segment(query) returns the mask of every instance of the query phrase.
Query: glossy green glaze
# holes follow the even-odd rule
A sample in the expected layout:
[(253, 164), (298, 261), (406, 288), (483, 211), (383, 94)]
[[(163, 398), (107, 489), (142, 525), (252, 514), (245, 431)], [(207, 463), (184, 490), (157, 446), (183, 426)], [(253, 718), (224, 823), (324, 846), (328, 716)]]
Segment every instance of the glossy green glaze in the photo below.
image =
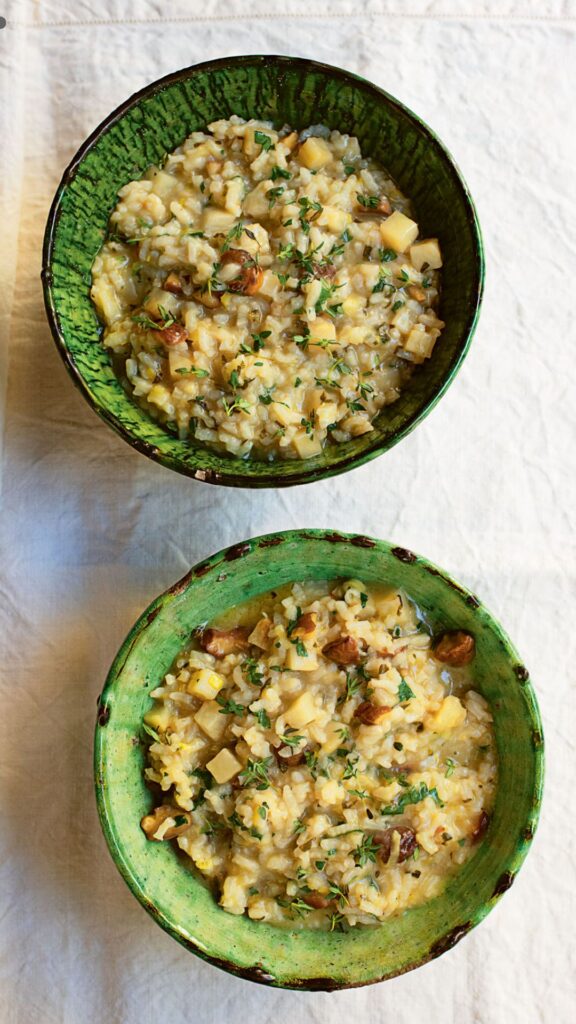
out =
[[(130, 632), (112, 667), (100, 699), (95, 746), (96, 791), (101, 821), (113, 858), (132, 891), (160, 925), (193, 952), (227, 970), (253, 980), (277, 986), (328, 989), (372, 983), (409, 970), (446, 951), (485, 916), (513, 880), (527, 852), (536, 827), (543, 781), (543, 738), (538, 709), (528, 675), (506, 635), (477, 599), (436, 567), (409, 552), (369, 538), (306, 530), (283, 533), (254, 539), (217, 554), (201, 564), (150, 606)], [(374, 928), (356, 928), (345, 934), (280, 929), (221, 911), (203, 881), (187, 868), (170, 845), (147, 842), (138, 823), (153, 801), (143, 781), (145, 748), (140, 741), (142, 716), (150, 706), (149, 694), (159, 683), (195, 627), (248, 598), (290, 581), (352, 577), (403, 587), (421, 607), (434, 628), (462, 628), (475, 634), (478, 652), (473, 665), (474, 685), (490, 702), (494, 715), (500, 766), (499, 786), (493, 817), (485, 839), (441, 897)]]
[[(79, 150), (63, 177), (49, 215), (44, 244), (43, 277), (46, 308), (52, 331), (69, 373), (96, 412), (139, 451), (184, 474), (213, 483), (253, 487), (290, 485), (327, 477), (363, 463), (385, 451), (413, 429), (432, 408), (452, 381), (467, 351), (477, 318), (483, 283), (483, 259), (480, 232), (471, 198), (451, 157), (427, 126), (394, 98), (359, 77), (329, 66), (291, 57), (249, 56), (226, 58), (185, 69), (148, 86), (111, 114)], [(319, 122), (358, 136), (363, 152), (382, 162), (413, 203), (423, 236), (439, 236), (444, 258), (443, 287), (440, 315), (447, 324), (432, 359), (418, 369), (410, 386), (396, 403), (382, 410), (374, 431), (344, 445), (332, 446), (310, 460), (272, 463), (237, 459), (175, 438), (140, 409), (122, 389), (100, 340), (101, 329), (89, 296), (91, 264), (105, 236), (109, 216), (116, 203), (119, 188), (180, 144), (190, 132), (234, 113), (247, 118), (258, 117), (300, 128)]]

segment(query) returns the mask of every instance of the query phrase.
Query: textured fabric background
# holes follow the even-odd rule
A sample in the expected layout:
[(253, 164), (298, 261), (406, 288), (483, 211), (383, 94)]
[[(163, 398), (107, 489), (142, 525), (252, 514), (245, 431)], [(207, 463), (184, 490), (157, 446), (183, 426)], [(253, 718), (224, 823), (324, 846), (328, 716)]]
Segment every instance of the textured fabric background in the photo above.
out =
[[(287, 0), (282, 4), (215, 0), (32, 2), (9, 2), (0, 36), (2, 186), (0, 322), (9, 366), (4, 424), (1, 583), (0, 769), (2, 780), (0, 879), (4, 952), (0, 968), (1, 1024), (117, 1024), (253, 1022), (339, 1024), (349, 1020), (403, 1024), (563, 1024), (573, 1018), (576, 966), (574, 953), (576, 808), (574, 803), (576, 511), (576, 398), (574, 370), (576, 7), (570, 0), (367, 0)], [(374, 534), (423, 552), (481, 595), (510, 632), (532, 673), (544, 716), (548, 756), (547, 788), (542, 822), (531, 854), (515, 885), (480, 928), (440, 960), (379, 987), (328, 995), (278, 992), (233, 979), (189, 955), (152, 923), (119, 878), (100, 834), (92, 791), (91, 747), (96, 697), (114, 653), (139, 611), (194, 562), (224, 545), (264, 531), (300, 526), (325, 526)], [(487, 249), (487, 285), (480, 326), (462, 372), (438, 408), (406, 441), (376, 462), (332, 481), (286, 491), (233, 492), (187, 481), (134, 453), (94, 416), (65, 375), (45, 324), (40, 287), (41, 241), (48, 207), (62, 170), (86, 135), (127, 95), (168, 71), (211, 57), (242, 52), (285, 52), (309, 56), (359, 72), (395, 94), (429, 122), (452, 150), (477, 201)]]

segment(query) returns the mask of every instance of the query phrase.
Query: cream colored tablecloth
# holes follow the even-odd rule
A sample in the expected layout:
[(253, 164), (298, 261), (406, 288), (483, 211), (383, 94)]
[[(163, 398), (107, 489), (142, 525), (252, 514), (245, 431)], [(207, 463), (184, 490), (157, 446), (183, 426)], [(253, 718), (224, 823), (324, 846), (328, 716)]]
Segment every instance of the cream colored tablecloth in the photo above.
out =
[[(574, 381), (576, 8), (569, 0), (483, 0), (287, 0), (282, 4), (219, 0), (24, 2), (5, 5), (6, 27), (0, 30), (2, 192), (0, 321), (9, 363), (4, 425), (1, 587), (0, 766), (2, 785), (0, 876), (4, 951), (0, 969), (0, 1021), (12, 1024), (117, 1024), (256, 1022), (440, 1024), (564, 1024), (573, 1018), (576, 812), (574, 801), (576, 408)], [(410, 975), (370, 989), (333, 994), (283, 993), (229, 977), (185, 952), (147, 917), (116, 873), (98, 826), (92, 787), (91, 750), (96, 698), (116, 649), (143, 606), (197, 560), (224, 545), (264, 531), (307, 525), (360, 531), (393, 540), (428, 555), (481, 595), (511, 634), (531, 670), (543, 711), (548, 749), (548, 778), (543, 820), (531, 854), (515, 885), (481, 927), (443, 958)], [(378, 461), (332, 481), (284, 491), (230, 491), (188, 481), (134, 453), (95, 417), (66, 376), (45, 323), (39, 280), (42, 235), (50, 201), (64, 167), (87, 134), (121, 101), (151, 80), (201, 59), (245, 52), (277, 52), (309, 56), (359, 72), (395, 94), (432, 124), (457, 158), (479, 206), (489, 270), (481, 322), (465, 366), (441, 405), (408, 439)]]

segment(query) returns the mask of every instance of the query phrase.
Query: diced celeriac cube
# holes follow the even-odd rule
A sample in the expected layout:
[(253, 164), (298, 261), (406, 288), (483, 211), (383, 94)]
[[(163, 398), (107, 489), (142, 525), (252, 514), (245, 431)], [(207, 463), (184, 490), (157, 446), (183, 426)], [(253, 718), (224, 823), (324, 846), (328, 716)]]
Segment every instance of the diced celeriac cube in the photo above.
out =
[(207, 207), (204, 211), (202, 219), (202, 230), (212, 233), (229, 232), (235, 221), (235, 216), (229, 212), (219, 208), (213, 207)]
[(310, 136), (300, 147), (298, 151), (298, 157), (303, 166), (311, 170), (318, 170), (328, 164), (332, 159), (332, 153), (330, 147), (324, 139), (318, 137)]
[(181, 305), (181, 300), (177, 295), (173, 293), (158, 287), (153, 287), (148, 294), (143, 304), (143, 308), (149, 313), (151, 317), (161, 319), (163, 318), (163, 311), (173, 314), (177, 314)]
[(363, 326), (359, 325), (340, 328), (338, 334), (338, 339), (341, 344), (346, 345), (360, 345), (367, 341), (370, 335), (372, 329), (368, 326)]
[(163, 731), (165, 731), (170, 723), (171, 715), (169, 708), (164, 702), (153, 708), (144, 715), (144, 722), (153, 729)]
[(321, 442), (317, 439), (310, 436), (303, 431), (297, 433), (293, 439), (293, 444), (299, 457), (304, 459), (313, 457), (320, 454), (322, 450)]
[(428, 333), (422, 325), (416, 325), (412, 329), (403, 343), (403, 348), (414, 356), (414, 362), (423, 362), (425, 358), (429, 358), (432, 353), (437, 336)]
[(225, 731), (227, 723), (227, 716), (220, 713), (220, 705), (214, 700), (206, 700), (201, 706), (194, 716), (195, 721), (205, 734), (214, 740), (218, 740)]
[(449, 695), (443, 701), (438, 711), (428, 719), (430, 727), (434, 732), (441, 733), (449, 731), (463, 724), (466, 718), (466, 710), (460, 701), (457, 696)]
[(336, 329), (333, 321), (325, 317), (319, 316), (309, 324), (310, 336), (309, 334), (310, 341), (321, 340), (335, 340), (336, 336)]
[(168, 349), (168, 358), (170, 374), (173, 380), (181, 380), (192, 369), (193, 365), (191, 358), (185, 353), (172, 349)]
[(306, 672), (314, 671), (318, 666), (317, 658), (315, 652), (309, 651), (305, 654), (299, 654), (296, 645), (291, 645), (287, 653), (286, 663), (288, 668), (293, 671)]
[(187, 687), (188, 692), (202, 700), (213, 700), (217, 695), (224, 684), (225, 680), (220, 674), (209, 669), (204, 668), (192, 672)]
[(350, 223), (352, 219), (351, 214), (334, 206), (326, 205), (318, 217), (316, 223), (320, 226), (324, 226), (334, 233), (342, 233)]
[(409, 309), (403, 304), (396, 312), (391, 319), (391, 323), (403, 333), (408, 333), (413, 325), (413, 318)]
[(239, 773), (242, 769), (242, 764), (229, 749), (223, 748), (214, 758), (207, 762), (206, 767), (210, 772), (218, 784), (223, 784), (229, 781)]
[(412, 243), (416, 240), (418, 233), (418, 224), (399, 211), (394, 211), (388, 218), (381, 223), (380, 228), (380, 233), (384, 245), (391, 248), (397, 252), (401, 253), (405, 252)]
[(285, 405), (285, 404), (277, 402), (272, 402), (269, 407), (270, 413), (277, 422), (284, 426), (301, 423), (302, 418), (302, 414), (295, 411)]
[(308, 691), (304, 691), (289, 707), (285, 714), (285, 720), (289, 727), (296, 729), (304, 727), (313, 721), (317, 714), (317, 710), (312, 697)]
[(269, 632), (271, 624), (270, 619), (264, 617), (259, 620), (248, 638), (248, 642), (253, 645), (258, 647), (263, 650), (267, 649), (269, 642)]
[(353, 317), (358, 314), (360, 310), (366, 306), (367, 302), (367, 298), (358, 294), (352, 293), (343, 300), (342, 305), (343, 314), (349, 317)]
[(91, 297), (107, 323), (111, 323), (115, 320), (119, 319), (122, 313), (122, 308), (118, 294), (116, 290), (104, 275), (96, 278), (91, 290)]
[(151, 177), (154, 191), (164, 201), (172, 196), (178, 183), (177, 179), (172, 175), (162, 170), (153, 171)]
[(325, 730), (326, 738), (321, 747), (321, 754), (328, 755), (332, 753), (343, 743), (342, 734), (345, 727), (342, 722), (332, 720), (328, 722)]
[(410, 247), (410, 258), (416, 270), (421, 271), (424, 267), (427, 269), (439, 269), (442, 265), (442, 258), (438, 240), (439, 239), (433, 238), (421, 240)]

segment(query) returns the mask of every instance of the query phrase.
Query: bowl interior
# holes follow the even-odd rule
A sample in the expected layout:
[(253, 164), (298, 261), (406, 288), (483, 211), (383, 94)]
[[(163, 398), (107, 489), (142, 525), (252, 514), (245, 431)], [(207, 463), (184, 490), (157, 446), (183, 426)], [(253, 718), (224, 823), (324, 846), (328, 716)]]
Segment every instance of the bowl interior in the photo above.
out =
[[(100, 817), (113, 857), (133, 892), (159, 923), (188, 948), (228, 970), (256, 980), (280, 986), (328, 989), (373, 982), (405, 971), (445, 951), (480, 921), (511, 883), (528, 849), (536, 825), (542, 782), (542, 734), (538, 711), (527, 673), (506, 636), (476, 599), (423, 559), (380, 541), (302, 530), (256, 539), (211, 557), (150, 606), (133, 629), (116, 658), (101, 697), (96, 735), (96, 780)], [(296, 579), (332, 579), (350, 576), (402, 586), (438, 628), (462, 628), (474, 632), (478, 652), (473, 664), (474, 684), (492, 705), (499, 756), (499, 784), (493, 817), (485, 840), (440, 897), (372, 929), (357, 928), (343, 934), (281, 929), (228, 914), (219, 908), (203, 882), (178, 857), (169, 845), (148, 843), (138, 823), (153, 801), (143, 781), (145, 750), (139, 741), (142, 716), (150, 705), (149, 692), (157, 686), (195, 626), (251, 596)]]
[[(417, 117), (380, 89), (348, 73), (309, 61), (285, 57), (234, 57), (183, 70), (143, 90), (111, 115), (80, 150), (61, 182), (49, 219), (44, 250), (45, 299), (51, 326), (70, 373), (97, 412), (138, 449), (176, 470), (210, 481), (240, 485), (265, 486), (295, 483), (336, 473), (364, 461), (385, 450), (411, 430), (441, 396), (464, 357), (476, 319), (481, 294), (483, 270), (482, 247), (472, 202), (451, 158), (433, 134)], [(102, 243), (119, 188), (176, 147), (192, 131), (233, 114), (270, 119), (278, 126), (288, 123), (299, 129), (318, 122), (358, 136), (363, 152), (380, 160), (413, 202), (422, 233), (439, 237), (444, 257), (443, 288), (440, 314), (447, 324), (433, 358), (417, 371), (410, 386), (396, 403), (382, 410), (373, 432), (309, 460), (278, 463), (243, 461), (176, 439), (129, 399), (113, 372), (109, 357), (99, 342), (101, 328), (89, 297), (91, 264)]]

